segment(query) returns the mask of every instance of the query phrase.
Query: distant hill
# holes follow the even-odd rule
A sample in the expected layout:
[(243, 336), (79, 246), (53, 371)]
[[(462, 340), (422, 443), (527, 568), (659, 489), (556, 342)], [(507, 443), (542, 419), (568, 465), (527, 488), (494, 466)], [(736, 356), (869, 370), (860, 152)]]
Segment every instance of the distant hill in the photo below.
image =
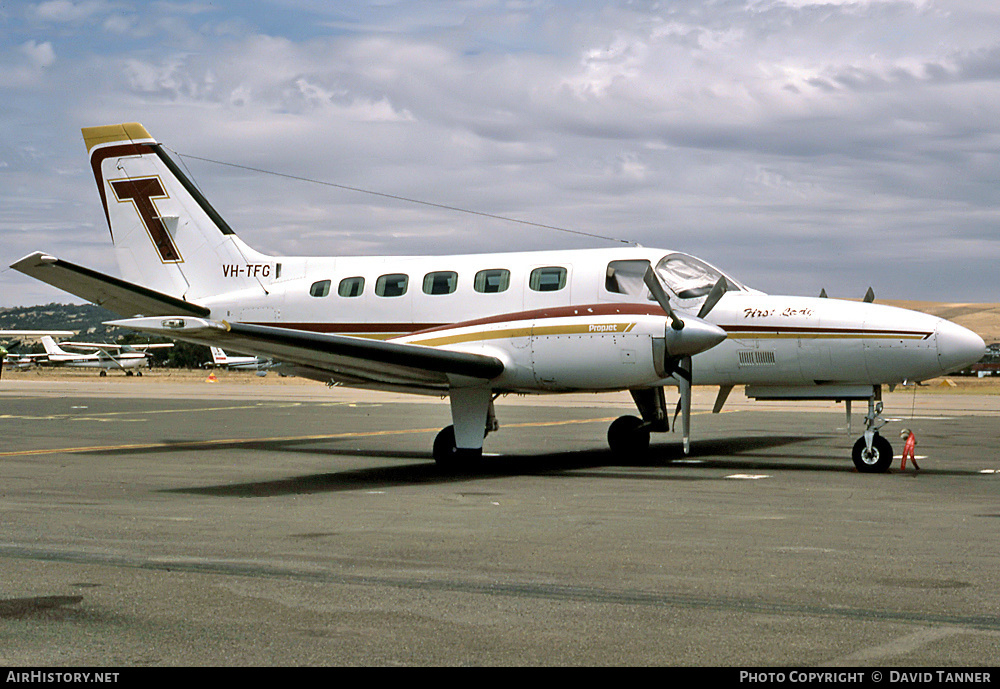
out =
[(39, 306), (17, 307), (0, 309), (0, 330), (73, 330), (79, 332), (75, 339), (92, 341), (99, 340), (113, 341), (129, 331), (105, 326), (104, 321), (115, 320), (119, 316), (107, 310), (93, 305), (71, 305), (54, 303)]
[[(74, 337), (61, 339), (91, 342), (126, 343), (172, 342), (167, 338), (151, 337), (126, 329), (106, 326), (103, 322), (118, 319), (117, 315), (103, 308), (89, 304), (84, 305), (52, 304), (38, 306), (0, 308), (0, 330), (67, 330), (78, 331)], [(153, 358), (155, 365), (185, 368), (197, 367), (212, 359), (208, 347), (186, 343), (176, 342), (173, 348), (154, 351)], [(40, 343), (25, 343), (19, 347), (18, 351), (43, 351)]]
[(922, 312), (952, 321), (975, 332), (982, 337), (987, 344), (1000, 342), (1000, 303), (960, 303), (884, 300), (877, 300), (875, 302)]

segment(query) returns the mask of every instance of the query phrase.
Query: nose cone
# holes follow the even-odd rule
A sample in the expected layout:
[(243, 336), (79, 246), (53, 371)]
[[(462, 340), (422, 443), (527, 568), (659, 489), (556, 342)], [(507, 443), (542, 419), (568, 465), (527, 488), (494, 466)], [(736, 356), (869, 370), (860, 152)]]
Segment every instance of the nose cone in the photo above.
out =
[(681, 330), (674, 329), (668, 320), (665, 327), (665, 335), (667, 352), (672, 356), (691, 356), (710, 349), (723, 341), (727, 338), (727, 333), (720, 327), (696, 317), (691, 316), (683, 318), (684, 326)]
[(939, 365), (943, 373), (947, 373), (962, 369), (979, 361), (985, 355), (985, 344), (982, 338), (970, 330), (949, 321), (941, 320), (936, 329), (936, 337)]

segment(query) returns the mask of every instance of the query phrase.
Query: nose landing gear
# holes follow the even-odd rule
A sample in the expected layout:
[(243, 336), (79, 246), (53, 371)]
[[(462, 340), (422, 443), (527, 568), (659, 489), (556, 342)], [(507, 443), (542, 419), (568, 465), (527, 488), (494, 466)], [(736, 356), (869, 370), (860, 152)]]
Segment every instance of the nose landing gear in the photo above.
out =
[(857, 440), (852, 450), (852, 459), (858, 471), (864, 473), (883, 473), (887, 471), (893, 459), (893, 451), (890, 443), (878, 433), (879, 429), (888, 422), (882, 418), (883, 404), (881, 400), (881, 386), (874, 386), (873, 394), (868, 401), (868, 412), (864, 418), (866, 429), (862, 437)]

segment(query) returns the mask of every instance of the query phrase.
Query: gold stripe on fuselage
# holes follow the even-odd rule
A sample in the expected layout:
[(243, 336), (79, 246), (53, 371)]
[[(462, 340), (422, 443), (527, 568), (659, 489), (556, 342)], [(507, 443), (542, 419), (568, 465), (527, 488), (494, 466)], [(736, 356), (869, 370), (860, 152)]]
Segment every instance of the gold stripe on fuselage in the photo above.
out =
[(635, 327), (634, 323), (594, 323), (548, 326), (531, 326), (490, 330), (483, 330), (464, 333), (427, 338), (410, 340), (409, 344), (417, 344), (425, 346), (438, 346), (497, 339), (514, 339), (519, 337), (561, 335), (604, 334), (625, 334)]

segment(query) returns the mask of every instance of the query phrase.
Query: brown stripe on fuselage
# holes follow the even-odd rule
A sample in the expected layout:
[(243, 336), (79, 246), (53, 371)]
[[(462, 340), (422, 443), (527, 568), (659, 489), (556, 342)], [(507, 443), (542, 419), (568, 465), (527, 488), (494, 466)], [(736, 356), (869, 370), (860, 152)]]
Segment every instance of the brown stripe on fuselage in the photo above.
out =
[(890, 338), (927, 339), (934, 333), (926, 331), (917, 331), (855, 328), (832, 328), (801, 326), (758, 326), (736, 325), (719, 325), (732, 337), (738, 338), (744, 332), (749, 338), (767, 335), (778, 336), (843, 337)]

